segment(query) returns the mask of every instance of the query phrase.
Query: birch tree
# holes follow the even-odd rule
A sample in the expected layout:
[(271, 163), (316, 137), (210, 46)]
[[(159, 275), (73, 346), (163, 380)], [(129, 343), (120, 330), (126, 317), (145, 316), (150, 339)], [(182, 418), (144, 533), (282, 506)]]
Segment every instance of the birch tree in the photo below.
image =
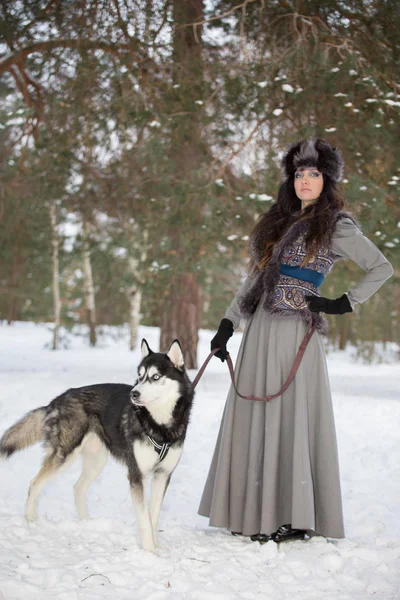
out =
[(138, 331), (141, 315), (141, 306), (145, 274), (143, 266), (144, 266), (147, 256), (148, 232), (146, 229), (139, 233), (139, 228), (136, 224), (133, 231), (132, 242), (129, 246), (129, 251), (128, 262), (130, 274), (133, 282), (126, 291), (129, 303), (129, 316), (130, 348), (131, 352), (136, 347)]
[(59, 283), (60, 279), (59, 262), (59, 245), (57, 231), (56, 203), (53, 199), (49, 204), (49, 211), (51, 227), (52, 243), (52, 270), (53, 274), (52, 279), (53, 301), (54, 319), (53, 342), (53, 350), (58, 349), (59, 335), (59, 331), (61, 323), (61, 309), (60, 288)]
[(95, 294), (91, 262), (90, 235), (90, 225), (84, 211), (82, 213), (82, 256), (84, 279), (84, 293), (87, 321), (89, 328), (89, 338), (91, 347), (96, 345), (96, 319)]

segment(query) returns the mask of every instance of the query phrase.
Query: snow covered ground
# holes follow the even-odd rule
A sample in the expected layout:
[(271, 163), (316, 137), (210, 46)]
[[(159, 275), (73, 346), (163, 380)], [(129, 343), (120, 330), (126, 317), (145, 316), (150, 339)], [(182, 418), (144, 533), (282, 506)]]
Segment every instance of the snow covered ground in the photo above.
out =
[[(79, 461), (45, 489), (39, 502), (39, 521), (29, 525), (22, 516), (29, 482), (39, 469), (43, 449), (34, 446), (0, 463), (0, 600), (165, 600), (299, 599), (350, 600), (388, 600), (400, 598), (400, 420), (400, 363), (369, 366), (352, 363), (349, 353), (333, 353), (328, 358), (333, 393), (340, 458), (346, 532), (346, 539), (329, 542), (319, 537), (278, 546), (273, 541), (263, 546), (241, 538), (233, 537), (226, 531), (208, 527), (206, 519), (197, 515), (197, 508), (211, 458), (229, 384), (227, 367), (215, 358), (211, 361), (197, 388), (193, 415), (182, 459), (173, 477), (161, 512), (159, 541), (163, 546), (157, 556), (140, 549), (125, 470), (111, 459), (88, 493), (90, 520), (78, 522), (74, 509), (72, 487), (79, 475)], [(52, 337), (46, 325), (17, 323), (12, 326), (0, 325), (0, 434), (30, 409), (45, 404), (68, 387), (103, 382), (132, 382), (140, 352), (128, 352), (126, 339), (103, 338), (97, 348), (89, 350), (85, 340), (76, 339), (67, 350), (53, 352), (46, 347)], [(159, 329), (142, 327), (140, 333), (154, 350), (158, 349)], [(202, 330), (199, 348), (199, 363), (206, 358), (212, 333)], [(235, 334), (230, 344), (231, 354), (235, 357), (240, 341), (240, 334)]]

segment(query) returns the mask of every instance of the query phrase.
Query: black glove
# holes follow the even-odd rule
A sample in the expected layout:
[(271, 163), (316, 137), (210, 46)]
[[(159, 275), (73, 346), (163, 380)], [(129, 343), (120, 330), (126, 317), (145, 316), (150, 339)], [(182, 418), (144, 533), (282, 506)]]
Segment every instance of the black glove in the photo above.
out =
[(306, 295), (305, 298), (311, 311), (316, 313), (323, 312), (327, 314), (337, 314), (341, 315), (345, 313), (353, 311), (349, 300), (346, 294), (343, 294), (340, 298), (332, 299), (310, 295)]
[(233, 324), (229, 319), (223, 318), (219, 326), (217, 333), (211, 341), (211, 350), (218, 348), (220, 348), (220, 350), (214, 354), (217, 357), (223, 362), (224, 362), (228, 354), (226, 346), (227, 342), (232, 336), (234, 331)]

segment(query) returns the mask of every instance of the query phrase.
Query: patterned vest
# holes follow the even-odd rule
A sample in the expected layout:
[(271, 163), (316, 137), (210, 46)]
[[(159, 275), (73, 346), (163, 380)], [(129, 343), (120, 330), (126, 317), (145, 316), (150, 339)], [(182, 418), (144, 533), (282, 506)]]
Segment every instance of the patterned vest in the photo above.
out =
[[(295, 311), (307, 308), (307, 304), (304, 299), (304, 295), (320, 295), (319, 287), (334, 266), (335, 260), (328, 246), (319, 247), (316, 257), (306, 264), (304, 269), (299, 269), (299, 277), (283, 274), (281, 269), (279, 279), (276, 286), (275, 293), (270, 309), (270, 312), (282, 314), (282, 311)], [(285, 248), (281, 260), (281, 265), (299, 268), (306, 255), (305, 242), (305, 234), (301, 233), (298, 238)], [(300, 279), (302, 270), (306, 273), (310, 270), (321, 276), (316, 278), (319, 282)], [(314, 279), (310, 273), (310, 278)]]
[[(299, 267), (306, 255), (305, 246), (306, 223), (299, 221), (293, 223), (275, 246), (271, 257), (264, 269), (255, 275), (253, 284), (239, 302), (241, 311), (243, 317), (250, 317), (255, 311), (261, 302), (264, 309), (268, 312), (290, 317), (294, 316), (308, 321), (312, 319), (317, 321), (318, 329), (321, 333), (325, 333), (327, 329), (327, 321), (322, 314), (311, 313), (304, 298), (307, 294), (320, 296), (319, 285), (331, 270), (337, 260), (330, 248), (330, 240), (339, 219), (348, 217), (357, 225), (353, 216), (349, 212), (341, 211), (333, 215), (328, 231), (328, 244), (319, 248), (317, 255), (304, 269)], [(251, 241), (251, 253), (258, 263), (261, 260), (265, 246), (264, 234), (262, 230)], [(289, 272), (294, 271), (298, 276), (292, 276)]]

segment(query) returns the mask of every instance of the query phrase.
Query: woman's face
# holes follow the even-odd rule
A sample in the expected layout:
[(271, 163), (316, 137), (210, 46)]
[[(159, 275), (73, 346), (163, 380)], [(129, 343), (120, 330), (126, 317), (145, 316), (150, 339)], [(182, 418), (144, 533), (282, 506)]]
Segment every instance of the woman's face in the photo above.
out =
[(294, 180), (295, 193), (302, 203), (302, 208), (304, 208), (319, 198), (323, 188), (323, 174), (315, 168), (311, 167), (306, 167), (296, 170)]

